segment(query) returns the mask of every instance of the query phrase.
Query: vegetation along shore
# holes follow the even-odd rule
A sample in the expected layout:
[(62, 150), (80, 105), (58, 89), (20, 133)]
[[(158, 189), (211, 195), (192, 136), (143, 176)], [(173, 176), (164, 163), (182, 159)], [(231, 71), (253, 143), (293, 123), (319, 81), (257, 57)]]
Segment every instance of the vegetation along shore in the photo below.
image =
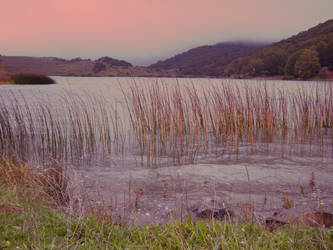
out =
[(48, 165), (38, 171), (33, 171), (27, 163), (8, 158), (2, 156), (0, 166), (0, 245), (1, 249), (18, 249), (25, 248), (42, 249), (51, 248), (62, 249), (66, 248), (73, 249), (124, 249), (133, 248), (156, 249), (189, 249), (193, 248), (214, 249), (333, 249), (333, 229), (328, 229), (317, 227), (312, 227), (299, 223), (283, 226), (273, 230), (263, 224), (249, 220), (240, 221), (236, 223), (214, 220), (202, 220), (194, 221), (189, 218), (184, 221), (175, 221), (163, 226), (159, 225), (132, 226), (120, 223), (115, 223), (110, 219), (111, 215), (106, 212), (101, 208), (95, 207), (86, 207), (85, 212), (80, 213), (77, 204), (72, 202), (66, 190), (66, 180), (62, 175), (62, 169), (55, 161), (50, 161)]

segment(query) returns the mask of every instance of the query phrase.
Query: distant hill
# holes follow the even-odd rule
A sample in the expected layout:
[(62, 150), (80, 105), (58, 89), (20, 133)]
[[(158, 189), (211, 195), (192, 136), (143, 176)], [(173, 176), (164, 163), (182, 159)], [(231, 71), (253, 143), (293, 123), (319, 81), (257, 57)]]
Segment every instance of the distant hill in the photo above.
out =
[(272, 44), (244, 42), (226, 42), (194, 48), (165, 60), (159, 61), (147, 67), (133, 67), (129, 62), (108, 57), (102, 57), (96, 60), (76, 58), (69, 60), (52, 57), (0, 56), (0, 62), (9, 74), (24, 72), (49, 75), (94, 76), (120, 76), (187, 77), (223, 77), (227, 76), (236, 78), (251, 77), (284, 76), (288, 79), (297, 78), (307, 79), (313, 77), (332, 78), (333, 72), (333, 19), (332, 19), (282, 41)]
[(242, 56), (232, 61), (228, 66), (226, 70), (226, 75), (247, 76), (264, 76), (283, 75), (307, 79), (314, 76), (319, 73), (324, 79), (327, 70), (333, 70), (333, 20), (329, 20), (327, 21), (300, 33), (289, 38), (265, 47), (255, 52), (248, 56)]
[(151, 68), (163, 70), (164, 69), (171, 70), (175, 71), (178, 75), (207, 76), (223, 76), (226, 66), (230, 63), (235, 59), (241, 56), (245, 56), (261, 48), (266, 44), (261, 43), (239, 42), (223, 42), (215, 45), (205, 46), (194, 48), (170, 58), (156, 63), (151, 65)]
[(36, 57), (14, 56), (0, 56), (0, 63), (2, 63), (6, 71), (11, 74), (16, 73), (24, 72), (25, 73), (35, 73), (49, 75), (69, 75), (92, 74), (97, 74), (103, 71), (107, 71), (111, 68), (125, 68), (132, 67), (132, 65), (126, 61), (114, 59), (109, 57), (103, 57), (98, 59), (94, 61), (89, 59), (76, 58), (69, 60), (53, 57)]
[(131, 77), (135, 76), (142, 77), (174, 77), (176, 76), (172, 71), (164, 70), (159, 70), (147, 67), (135, 67), (130, 63), (122, 60), (118, 60), (110, 57), (102, 57), (96, 60), (76, 58), (69, 60), (53, 57), (37, 57), (15, 56), (0, 56), (0, 62), (4, 67), (5, 71), (10, 74), (21, 73), (29, 73), (42, 74), (50, 76), (126, 76)]

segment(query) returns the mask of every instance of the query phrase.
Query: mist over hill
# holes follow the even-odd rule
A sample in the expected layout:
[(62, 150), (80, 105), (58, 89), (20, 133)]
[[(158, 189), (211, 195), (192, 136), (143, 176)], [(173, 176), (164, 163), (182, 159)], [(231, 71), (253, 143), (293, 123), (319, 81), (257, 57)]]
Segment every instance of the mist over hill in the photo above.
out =
[(302, 78), (306, 79), (314, 76), (320, 72), (324, 78), (328, 70), (333, 70), (333, 20), (329, 20), (327, 21), (300, 33), (289, 38), (265, 47), (249, 55), (241, 56), (234, 60), (228, 66), (225, 72), (225, 74), (229, 76), (233, 75), (240, 76), (263, 76), (284, 75), (292, 77)]

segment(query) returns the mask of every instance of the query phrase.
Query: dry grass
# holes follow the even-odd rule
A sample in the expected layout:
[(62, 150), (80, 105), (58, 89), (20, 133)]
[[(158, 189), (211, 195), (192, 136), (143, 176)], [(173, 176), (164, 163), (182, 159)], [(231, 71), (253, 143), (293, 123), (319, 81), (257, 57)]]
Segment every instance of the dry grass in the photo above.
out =
[(41, 197), (45, 197), (48, 201), (51, 200), (56, 206), (63, 207), (67, 205), (69, 201), (69, 196), (67, 188), (68, 182), (66, 174), (60, 164), (55, 161), (50, 159), (46, 165), (42, 168), (36, 169), (33, 170), (26, 162), (21, 161), (14, 157), (9, 158), (6, 156), (2, 155), (0, 161), (0, 179), (1, 183), (4, 183), (12, 188), (22, 187), (30, 188), (39, 193)]

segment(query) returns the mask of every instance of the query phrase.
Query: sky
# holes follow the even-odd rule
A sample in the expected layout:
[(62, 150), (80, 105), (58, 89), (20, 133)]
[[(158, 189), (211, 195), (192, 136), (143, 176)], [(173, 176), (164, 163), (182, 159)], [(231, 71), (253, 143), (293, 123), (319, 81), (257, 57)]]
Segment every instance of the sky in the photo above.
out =
[(226, 41), (244, 40), (253, 41), (278, 41), (300, 32), (327, 20), (333, 18), (333, 0), (0, 0), (0, 54), (4, 55), (47, 56), (54, 56), (68, 59), (78, 57), (95, 59), (103, 56), (107, 56), (128, 61), (136, 65), (148, 65), (159, 60), (164, 59), (191, 48), (198, 46)]

